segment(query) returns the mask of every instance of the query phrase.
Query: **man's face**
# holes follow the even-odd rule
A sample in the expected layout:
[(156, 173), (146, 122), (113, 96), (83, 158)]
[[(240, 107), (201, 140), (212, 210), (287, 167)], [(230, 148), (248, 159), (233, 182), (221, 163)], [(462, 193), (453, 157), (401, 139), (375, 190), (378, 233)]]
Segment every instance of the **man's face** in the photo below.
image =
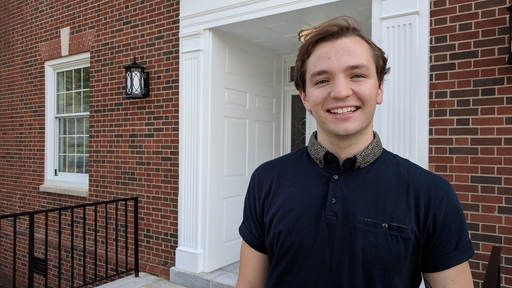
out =
[(300, 89), (299, 93), (306, 109), (311, 112), (317, 121), (318, 139), (320, 143), (327, 141), (335, 143), (340, 140), (355, 139), (361, 139), (361, 137), (373, 137), (373, 127), (372, 122), (377, 104), (382, 104), (383, 88), (377, 77), (375, 65), (369, 46), (361, 39), (355, 36), (350, 36), (333, 41), (322, 43), (315, 47), (310, 57), (307, 61), (306, 82), (305, 91)]

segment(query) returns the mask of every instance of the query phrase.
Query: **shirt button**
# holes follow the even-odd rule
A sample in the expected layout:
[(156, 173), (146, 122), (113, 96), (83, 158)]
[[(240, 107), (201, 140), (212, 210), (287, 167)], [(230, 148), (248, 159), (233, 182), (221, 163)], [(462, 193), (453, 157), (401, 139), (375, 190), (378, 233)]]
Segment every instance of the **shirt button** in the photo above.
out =
[(387, 229), (388, 228), (388, 224), (387, 223), (383, 223), (382, 226), (383, 229)]
[(333, 205), (334, 204), (336, 203), (336, 199), (334, 198), (331, 199)]
[(336, 181), (338, 179), (338, 175), (334, 175), (333, 177)]

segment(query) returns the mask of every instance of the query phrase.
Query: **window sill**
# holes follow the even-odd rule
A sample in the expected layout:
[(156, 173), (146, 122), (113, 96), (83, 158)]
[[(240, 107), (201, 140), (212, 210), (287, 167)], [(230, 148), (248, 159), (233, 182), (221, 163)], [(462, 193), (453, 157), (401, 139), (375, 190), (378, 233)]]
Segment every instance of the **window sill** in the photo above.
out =
[(61, 181), (52, 181), (51, 183), (47, 182), (40, 186), (39, 189), (40, 191), (47, 192), (69, 195), (83, 197), (88, 197), (88, 183), (77, 183)]

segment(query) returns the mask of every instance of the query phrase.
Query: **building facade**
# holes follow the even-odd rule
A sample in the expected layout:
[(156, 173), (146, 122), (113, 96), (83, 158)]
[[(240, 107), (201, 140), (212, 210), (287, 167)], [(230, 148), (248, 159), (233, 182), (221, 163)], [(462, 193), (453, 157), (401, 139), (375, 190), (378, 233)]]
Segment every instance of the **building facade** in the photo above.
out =
[(501, 262), (502, 287), (512, 286), (511, 253), (511, 212), (512, 172), (511, 168), (512, 102), (512, 66), (504, 64), (510, 59), (510, 42), (509, 13), (507, 9), (512, 3), (508, 1), (433, 1), (430, 13), (430, 50), (429, 121), (429, 166), (431, 170), (443, 176), (451, 182), (458, 194), (467, 217), (470, 234), (476, 253), (470, 263), (475, 280), (482, 280), (492, 245), (501, 245), (503, 250)]
[[(2, 194), (0, 208), (2, 214), (45, 209), (118, 198), (140, 197), (140, 260), (142, 270), (166, 276), (174, 263), (177, 244), (179, 103), (179, 1), (2, 1), (0, 5), (1, 37), (0, 57), (6, 68), (1, 74), (5, 81), (5, 94), (0, 97), (1, 107), (0, 189)], [(151, 76), (150, 97), (143, 99), (125, 99), (124, 66), (132, 62), (135, 55), (137, 62), (147, 68)], [(6, 273), (12, 263), (3, 263)], [(60, 126), (64, 120), (67, 128)]]
[[(512, 66), (505, 64), (510, 53), (509, 1), (390, 0), (338, 1), (327, 0), (223, 1), (142, 1), (3, 1), (0, 5), (2, 78), (6, 92), (0, 99), (0, 169), (1, 213), (5, 214), (128, 197), (139, 197), (141, 269), (168, 277), (170, 267), (195, 272), (209, 272), (238, 260), (239, 238), (237, 229), (241, 219), (243, 199), (250, 174), (257, 165), (302, 145), (314, 128), (314, 119), (300, 109), (290, 75), (299, 43), (297, 33), (334, 16), (351, 15), (362, 23), (364, 31), (388, 53), (391, 70), (384, 87), (384, 102), (378, 109), (375, 126), (387, 148), (448, 179), (457, 191), (468, 220), (471, 237), (477, 252), (471, 263), (476, 285), (482, 281), (492, 245), (502, 245), (502, 286), (512, 287), (512, 134)], [(150, 96), (142, 99), (125, 98), (125, 67), (134, 58), (150, 72)], [(1, 263), (3, 271), (10, 263)]]

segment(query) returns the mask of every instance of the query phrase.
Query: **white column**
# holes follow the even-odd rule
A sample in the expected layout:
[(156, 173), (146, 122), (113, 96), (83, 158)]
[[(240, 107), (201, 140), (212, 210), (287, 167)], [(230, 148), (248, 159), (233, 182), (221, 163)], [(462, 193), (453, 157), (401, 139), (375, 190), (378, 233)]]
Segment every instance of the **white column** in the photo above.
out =
[(179, 191), (178, 214), (178, 247), (176, 251), (176, 268), (196, 273), (203, 272), (203, 252), (201, 247), (202, 243), (201, 239), (204, 229), (201, 216), (205, 208), (202, 199), (201, 191), (205, 188), (203, 184), (204, 177), (200, 170), (206, 165), (202, 153), (205, 138), (202, 133), (207, 129), (203, 123), (207, 109), (201, 99), (204, 94), (202, 90), (203, 84), (203, 37), (203, 33), (196, 33), (192, 35), (181, 36), (180, 43), (180, 63), (179, 134)]
[(390, 73), (384, 83), (384, 89), (383, 104), (378, 107), (374, 121), (375, 129), (381, 137), (384, 147), (428, 169), (428, 128), (429, 36), (429, 1), (419, 0), (373, 0), (372, 13), (372, 38), (385, 52), (388, 57), (388, 65), (391, 69)]

